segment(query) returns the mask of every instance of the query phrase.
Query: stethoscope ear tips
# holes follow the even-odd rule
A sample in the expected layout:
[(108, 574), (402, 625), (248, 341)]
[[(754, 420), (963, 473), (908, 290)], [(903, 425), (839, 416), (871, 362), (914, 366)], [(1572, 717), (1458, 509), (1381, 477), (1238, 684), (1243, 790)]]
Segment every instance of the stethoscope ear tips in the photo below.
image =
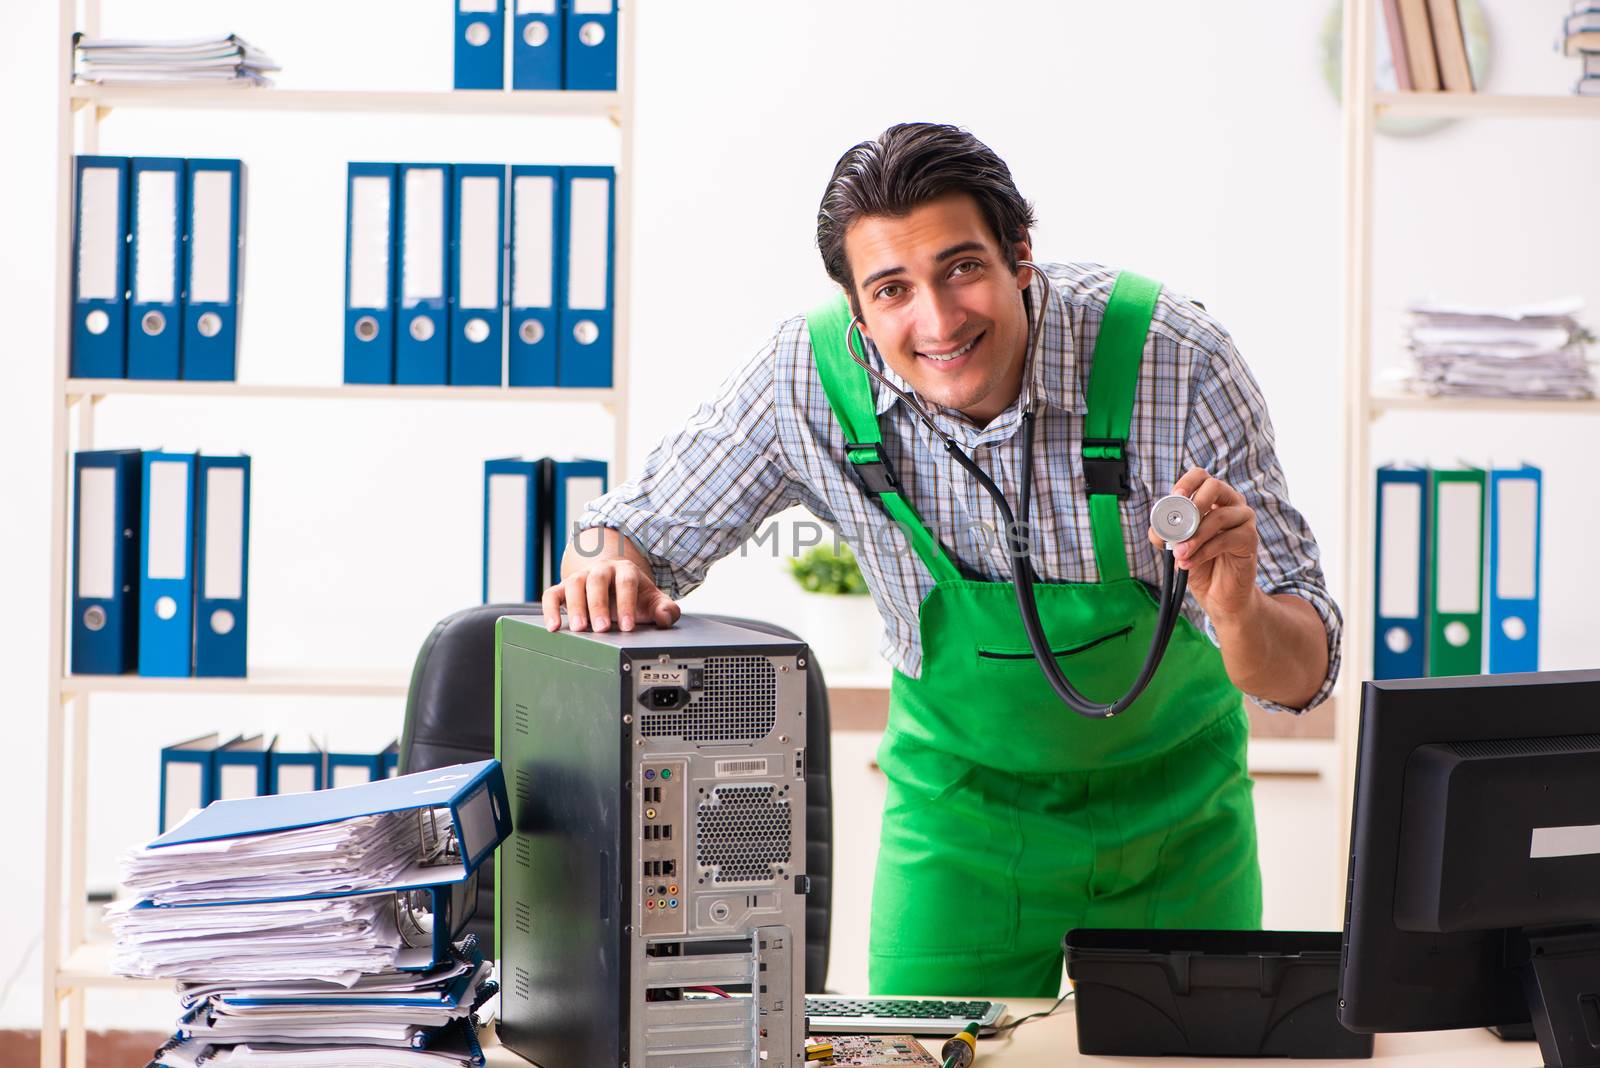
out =
[(1196, 532), (1200, 523), (1200, 516), (1197, 506), (1188, 498), (1181, 495), (1169, 495), (1158, 500), (1153, 507), (1150, 516), (1150, 526), (1165, 543), (1168, 549), (1192, 537)]

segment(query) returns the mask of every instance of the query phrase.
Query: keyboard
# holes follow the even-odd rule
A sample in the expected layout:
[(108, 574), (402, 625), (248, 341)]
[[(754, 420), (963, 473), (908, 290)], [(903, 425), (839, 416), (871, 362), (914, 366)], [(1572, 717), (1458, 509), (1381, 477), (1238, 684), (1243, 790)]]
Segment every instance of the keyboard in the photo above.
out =
[(982, 1000), (941, 1000), (886, 998), (854, 998), (806, 996), (806, 1008), (810, 1033), (862, 1033), (952, 1036), (974, 1021), (980, 1023), (980, 1034), (991, 1032), (1005, 1014), (1005, 1003)]

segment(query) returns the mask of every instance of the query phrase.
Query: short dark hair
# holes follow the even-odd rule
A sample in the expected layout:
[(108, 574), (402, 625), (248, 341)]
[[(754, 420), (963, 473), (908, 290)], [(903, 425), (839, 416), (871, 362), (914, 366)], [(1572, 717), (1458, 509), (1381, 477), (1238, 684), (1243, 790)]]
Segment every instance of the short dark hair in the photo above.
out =
[(1013, 271), (1018, 267), (1014, 243), (1027, 239), (1035, 220), (1032, 205), (1019, 194), (1005, 161), (969, 132), (949, 124), (908, 123), (891, 126), (876, 139), (855, 144), (837, 162), (818, 210), (817, 243), (828, 275), (856, 300), (844, 245), (845, 232), (858, 219), (865, 216), (903, 217), (927, 202), (957, 191), (972, 195)]

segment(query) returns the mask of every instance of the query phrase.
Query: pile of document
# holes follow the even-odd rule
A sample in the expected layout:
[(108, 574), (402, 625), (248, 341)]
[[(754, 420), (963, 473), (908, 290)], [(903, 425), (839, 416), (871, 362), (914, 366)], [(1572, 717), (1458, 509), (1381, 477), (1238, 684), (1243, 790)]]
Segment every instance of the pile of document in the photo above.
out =
[(218, 801), (122, 860), (122, 881), (128, 895), (108, 908), (107, 921), (116, 938), (111, 964), (118, 975), (177, 980), (183, 1010), (174, 1035), (151, 1062), (172, 1068), (219, 1064), (311, 1068), (365, 1065), (465, 1068), (483, 1063), (475, 1014), (499, 989), (472, 935), (461, 936), (476, 890), (476, 870), (511, 830), (500, 763), (491, 760), (330, 790)]
[(1406, 334), (1412, 362), (1406, 381), (1411, 390), (1431, 395), (1532, 398), (1583, 399), (1595, 396), (1594, 376), (1587, 354), (1587, 344), (1595, 338), (1576, 318), (1582, 307), (1582, 299), (1572, 298), (1548, 304), (1515, 308), (1491, 309), (1423, 302), (1412, 305)]
[(272, 84), (266, 73), (281, 70), (270, 57), (238, 36), (173, 40), (142, 40), (123, 38), (88, 38), (78, 34), (75, 38), (75, 80), (105, 85), (216, 85), (266, 86)]
[(1600, 0), (1574, 0), (1572, 12), (1564, 18), (1557, 45), (1567, 56), (1579, 58), (1582, 65), (1578, 79), (1574, 85), (1574, 92), (1580, 95), (1600, 95)]

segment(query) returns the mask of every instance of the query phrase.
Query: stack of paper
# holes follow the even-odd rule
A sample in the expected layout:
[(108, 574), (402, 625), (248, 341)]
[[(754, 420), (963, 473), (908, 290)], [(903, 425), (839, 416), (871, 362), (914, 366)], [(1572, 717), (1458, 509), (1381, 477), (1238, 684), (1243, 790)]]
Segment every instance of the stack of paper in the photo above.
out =
[(174, 40), (144, 40), (113, 38), (87, 38), (80, 35), (75, 38), (75, 80), (106, 85), (272, 85), (265, 73), (280, 70), (270, 57), (238, 36)]
[(154, 1064), (185, 1068), (197, 1064), (263, 1065), (267, 1068), (338, 1068), (362, 1064), (442, 1068), (483, 1063), (476, 1036), (476, 1011), (498, 991), (487, 963), (471, 937), (456, 946), (452, 960), (426, 973), (386, 971), (363, 975), (347, 986), (318, 982), (190, 983), (179, 986), (184, 1012), (172, 1041), (157, 1054)]
[(325, 791), (218, 801), (123, 859), (122, 882), (131, 895), (108, 908), (107, 919), (116, 937), (111, 967), (121, 975), (178, 980), (185, 1010), (174, 1036), (151, 1063), (175, 1067), (224, 1064), (315, 1068), (369, 1064), (428, 1068), (480, 1065), (475, 1012), (499, 989), (473, 938), (451, 943), (469, 917), (477, 867), (510, 832), (509, 807), (499, 762), (485, 761)]
[(1583, 64), (1573, 91), (1579, 95), (1600, 95), (1600, 0), (1574, 0), (1572, 11), (1564, 20), (1557, 44), (1566, 55), (1579, 58)]
[(1544, 305), (1497, 309), (1475, 308), (1430, 302), (1412, 304), (1407, 338), (1412, 361), (1406, 384), (1415, 391), (1431, 395), (1579, 399), (1594, 397), (1595, 384), (1585, 345), (1594, 338), (1575, 318), (1582, 308), (1582, 299), (1572, 298)]

